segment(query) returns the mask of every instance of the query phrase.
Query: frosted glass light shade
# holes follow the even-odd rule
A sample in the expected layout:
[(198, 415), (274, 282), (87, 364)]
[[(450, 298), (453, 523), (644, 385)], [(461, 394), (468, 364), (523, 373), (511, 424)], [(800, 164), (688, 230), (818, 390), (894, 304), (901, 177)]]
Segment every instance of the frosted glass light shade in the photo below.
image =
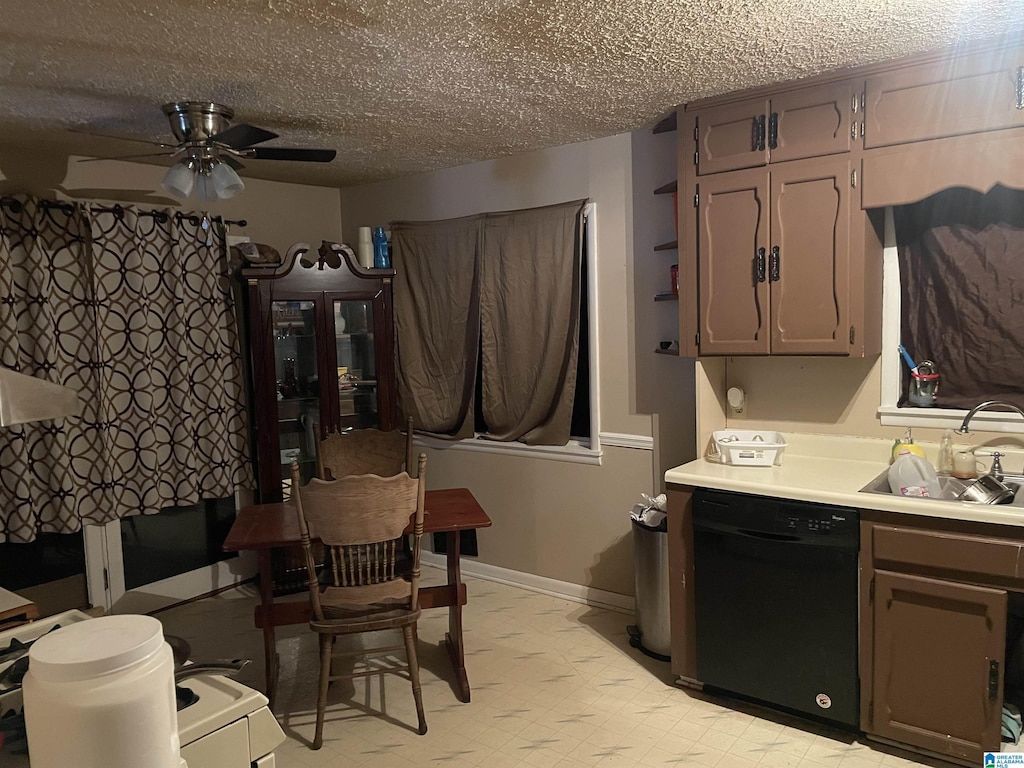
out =
[(195, 196), (198, 201), (203, 202), (210, 202), (218, 199), (218, 197), (215, 186), (210, 174), (204, 173), (197, 173), (195, 176)]
[(217, 197), (223, 199), (227, 199), (233, 197), (240, 192), (244, 190), (244, 184), (241, 179), (232, 167), (222, 161), (214, 165), (210, 174)]
[(177, 163), (168, 170), (161, 182), (161, 187), (166, 191), (173, 195), (182, 199), (187, 199), (193, 188), (195, 175), (193, 169), (188, 165), (184, 163)]

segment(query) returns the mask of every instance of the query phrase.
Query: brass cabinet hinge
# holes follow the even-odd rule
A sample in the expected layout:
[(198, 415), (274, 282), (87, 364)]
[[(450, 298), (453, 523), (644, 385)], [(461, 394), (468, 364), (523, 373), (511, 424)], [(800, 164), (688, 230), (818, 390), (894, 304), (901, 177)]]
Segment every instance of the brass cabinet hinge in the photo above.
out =
[(699, 166), (699, 155), (698, 151), (695, 150), (694, 155), (694, 166)]
[(859, 95), (855, 94), (852, 97), (851, 110), (855, 115), (859, 110)]
[(862, 92), (860, 96), (861, 109), (863, 112), (866, 108), (866, 92)]
[(856, 188), (857, 186), (857, 170), (853, 169), (851, 172), (850, 183), (851, 183), (851, 187)]
[(858, 127), (856, 122), (852, 122), (850, 132), (851, 136), (851, 140), (856, 140), (858, 132)]
[(855, 340), (855, 326), (851, 325), (849, 331), (849, 341), (850, 345), (853, 345)]
[(695, 345), (699, 347), (700, 341), (700, 334), (698, 331), (695, 335)]
[(695, 141), (699, 140), (699, 135), (698, 126), (695, 125), (694, 130), (694, 135), (693, 137)]
[(694, 208), (699, 207), (699, 185), (696, 189), (694, 196)]

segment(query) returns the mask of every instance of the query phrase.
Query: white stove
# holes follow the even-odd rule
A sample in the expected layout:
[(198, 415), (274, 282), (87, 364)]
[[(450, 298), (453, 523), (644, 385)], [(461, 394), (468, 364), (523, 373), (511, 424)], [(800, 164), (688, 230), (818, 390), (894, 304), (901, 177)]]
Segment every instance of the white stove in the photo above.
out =
[[(190, 768), (275, 768), (274, 750), (285, 740), (284, 734), (270, 710), (265, 696), (259, 692), (221, 675), (210, 674), (187, 678), (179, 686), (190, 689), (198, 696), (198, 701), (178, 712), (178, 725), (182, 757)], [(8, 647), (13, 639), (26, 643), (36, 639), (58, 625), (63, 626), (92, 618), (81, 611), (69, 611), (0, 633), (0, 652)], [(11, 689), (0, 682), (0, 732), (4, 732), (4, 717), (20, 714), (22, 707), (21, 688)], [(0, 764), (7, 768), (28, 768), (31, 761), (25, 756), (9, 752), (10, 744), (0, 744)], [(0, 661), (0, 674), (13, 663), (13, 661)]]

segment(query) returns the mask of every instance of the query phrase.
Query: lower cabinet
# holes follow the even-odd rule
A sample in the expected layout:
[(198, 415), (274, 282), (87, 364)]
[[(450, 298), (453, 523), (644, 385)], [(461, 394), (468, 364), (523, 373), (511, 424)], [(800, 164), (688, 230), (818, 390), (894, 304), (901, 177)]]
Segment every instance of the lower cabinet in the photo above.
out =
[(1024, 542), (1016, 538), (1000, 538), (980, 526), (944, 524), (937, 529), (862, 521), (861, 576), (861, 726), (870, 737), (916, 748), (969, 765), (980, 765), (985, 752), (999, 752), (1004, 695), (1009, 593), (1024, 591), (1021, 557)]
[(876, 570), (874, 580), (871, 686), (873, 695), (864, 727), (866, 732), (980, 764), (983, 751), (999, 750), (1000, 737), (1003, 663), (1007, 602), (1007, 591), (918, 576)]

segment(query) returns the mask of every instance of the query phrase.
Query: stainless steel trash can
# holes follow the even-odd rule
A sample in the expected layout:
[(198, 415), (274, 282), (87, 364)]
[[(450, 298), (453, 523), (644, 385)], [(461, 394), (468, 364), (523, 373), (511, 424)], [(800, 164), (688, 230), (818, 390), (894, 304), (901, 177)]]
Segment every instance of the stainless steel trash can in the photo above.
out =
[(632, 524), (636, 624), (627, 628), (630, 635), (630, 644), (654, 658), (668, 660), (671, 650), (671, 637), (669, 603), (668, 534), (664, 525), (653, 528), (633, 519)]

